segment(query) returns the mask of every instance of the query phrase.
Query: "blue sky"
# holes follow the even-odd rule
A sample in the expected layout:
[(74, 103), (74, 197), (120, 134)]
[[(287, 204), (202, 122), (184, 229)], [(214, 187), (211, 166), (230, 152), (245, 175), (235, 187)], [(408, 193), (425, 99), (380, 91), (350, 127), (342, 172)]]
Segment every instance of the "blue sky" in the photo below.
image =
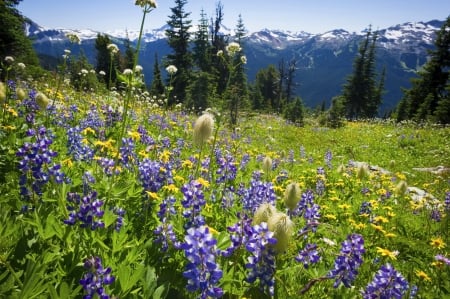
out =
[[(234, 28), (240, 13), (246, 27), (250, 32), (265, 28), (272, 29), (282, 29), (294, 31), (305, 31), (311, 33), (322, 33), (334, 29), (342, 29), (359, 32), (371, 25), (375, 29), (381, 29), (409, 21), (428, 21), (434, 19), (444, 20), (450, 15), (450, 0), (444, 0), (286, 0), (272, 1), (268, 0), (221, 0), (224, 7), (224, 24), (229, 27)], [(138, 30), (142, 14), (140, 8), (134, 5), (134, 0), (23, 0), (18, 7), (19, 11), (43, 27), (52, 28), (85, 29), (104, 31), (119, 29)], [(170, 7), (174, 7), (174, 0), (157, 0), (158, 8), (151, 12), (146, 20), (145, 28), (150, 29), (159, 28), (165, 24), (171, 14)], [(191, 13), (190, 18), (196, 25), (200, 15), (202, 7), (208, 16), (214, 16), (216, 0), (188, 0), (186, 11)]]

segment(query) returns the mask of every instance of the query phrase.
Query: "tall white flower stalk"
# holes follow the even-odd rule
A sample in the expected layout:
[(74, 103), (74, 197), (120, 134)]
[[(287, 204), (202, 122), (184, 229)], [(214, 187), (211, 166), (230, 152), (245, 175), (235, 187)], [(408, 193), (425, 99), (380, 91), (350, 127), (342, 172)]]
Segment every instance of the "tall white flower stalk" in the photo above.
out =
[(115, 158), (115, 164), (117, 168), (117, 166), (119, 159), (120, 148), (122, 147), (122, 140), (126, 130), (128, 122), (128, 117), (129, 111), (128, 111), (132, 97), (133, 85), (133, 78), (137, 72), (136, 67), (138, 66), (139, 54), (142, 39), (143, 31), (146, 15), (150, 12), (157, 7), (156, 1), (152, 0), (136, 0), (134, 5), (141, 7), (143, 14), (141, 22), (137, 45), (133, 65), (133, 67), (131, 71), (131, 75), (124, 74), (130, 80), (127, 80), (127, 93), (124, 102), (123, 114), (122, 123), (122, 128), (119, 135), (119, 139), (117, 142), (117, 155)]

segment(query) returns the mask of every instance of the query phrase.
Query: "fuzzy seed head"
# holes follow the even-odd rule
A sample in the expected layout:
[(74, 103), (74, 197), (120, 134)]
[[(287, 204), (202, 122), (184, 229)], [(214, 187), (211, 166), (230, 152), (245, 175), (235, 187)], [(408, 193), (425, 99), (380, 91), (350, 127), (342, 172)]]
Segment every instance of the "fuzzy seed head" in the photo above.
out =
[(49, 103), (49, 100), (46, 95), (41, 92), (38, 92), (35, 99), (37, 104), (42, 110), (46, 109)]
[(200, 145), (206, 142), (211, 136), (213, 131), (214, 125), (214, 119), (212, 115), (208, 113), (205, 113), (199, 117), (196, 121), (193, 128), (193, 135), (194, 143), (198, 145)]
[(25, 96), (27, 96), (25, 91), (21, 88), (18, 88), (16, 91), (17, 99), (21, 101), (27, 97)]
[(277, 242), (274, 246), (275, 251), (278, 253), (282, 253), (286, 251), (293, 233), (294, 223), (290, 220), (289, 216), (284, 213), (277, 212), (271, 216), (268, 221), (268, 229), (274, 233), (274, 238), (276, 238)]
[(400, 196), (405, 194), (407, 190), (408, 187), (406, 182), (402, 180), (396, 185), (395, 189), (394, 193)]
[(6, 90), (5, 86), (3, 82), (0, 82), (0, 103), (4, 102), (6, 98)]
[(361, 164), (358, 168), (357, 172), (357, 176), (359, 179), (363, 179), (369, 176), (370, 172), (369, 168), (367, 164)]
[(288, 209), (293, 210), (295, 209), (300, 199), (301, 195), (301, 191), (299, 185), (296, 183), (290, 183), (286, 188), (285, 192), (284, 201), (285, 204)]
[(345, 165), (341, 164), (340, 164), (337, 169), (336, 171), (341, 174), (345, 172), (346, 168)]
[(259, 206), (255, 212), (253, 220), (253, 225), (257, 225), (263, 222), (268, 222), (270, 217), (277, 212), (274, 206), (268, 203), (264, 203)]
[(267, 156), (266, 156), (263, 161), (263, 163), (262, 168), (265, 173), (269, 173), (272, 169), (272, 167), (273, 163), (271, 158)]

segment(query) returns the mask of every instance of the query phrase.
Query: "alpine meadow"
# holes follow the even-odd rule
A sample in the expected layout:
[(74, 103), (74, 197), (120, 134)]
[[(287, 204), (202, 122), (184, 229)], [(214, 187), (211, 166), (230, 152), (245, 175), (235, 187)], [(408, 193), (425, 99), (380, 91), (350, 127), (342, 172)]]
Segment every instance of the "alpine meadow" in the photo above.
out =
[[(144, 27), (158, 6), (155, 0), (137, 0), (130, 3), (142, 12), (137, 42), (119, 47), (110, 35), (98, 34), (95, 41), (96, 62), (92, 65), (82, 51), (64, 50), (55, 57), (37, 55), (24, 29), (29, 20), (16, 9), (21, 0), (0, 0), (0, 298), (103, 298), (248, 298), (450, 298), (450, 16), (435, 34), (434, 46), (422, 67), (411, 76), (411, 87), (403, 90), (395, 109), (381, 115), (380, 110), (390, 74), (376, 62), (380, 33), (369, 27), (353, 54), (352, 67), (339, 94), (330, 99), (330, 105), (308, 107), (296, 93), (299, 61), (294, 57), (257, 71), (255, 78), (247, 78), (246, 68), (251, 58), (246, 55), (245, 41), (248, 37), (243, 18), (239, 14), (233, 36), (221, 34), (225, 6), (219, 1), (212, 17), (201, 11), (195, 26), (185, 8), (187, 0), (174, 0), (165, 33), (168, 56), (155, 52), (151, 84), (146, 81), (139, 54), (143, 46)], [(77, 34), (67, 35), (74, 49), (81, 46)]]

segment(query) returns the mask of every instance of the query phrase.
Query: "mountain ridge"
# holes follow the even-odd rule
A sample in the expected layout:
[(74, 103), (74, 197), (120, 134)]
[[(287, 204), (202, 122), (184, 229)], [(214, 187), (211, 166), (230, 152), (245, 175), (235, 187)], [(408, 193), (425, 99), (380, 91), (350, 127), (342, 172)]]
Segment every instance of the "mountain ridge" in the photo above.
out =
[[(253, 81), (258, 70), (272, 64), (277, 65), (282, 58), (286, 60), (294, 59), (298, 60), (298, 69), (296, 73), (297, 93), (308, 106), (315, 107), (323, 102), (330, 103), (332, 97), (338, 95), (347, 77), (352, 71), (352, 64), (360, 42), (365, 36), (365, 30), (353, 33), (343, 29), (334, 29), (318, 34), (314, 34), (306, 32), (275, 29), (263, 29), (255, 32), (249, 32), (244, 39), (244, 51), (248, 58), (247, 73), (250, 82)], [(425, 22), (407, 22), (377, 30), (379, 36), (377, 42), (377, 64), (379, 69), (386, 67), (386, 92), (380, 113), (384, 113), (394, 108), (402, 96), (401, 88), (409, 88), (411, 79), (427, 60), (429, 50), (434, 48), (435, 32), (440, 29), (444, 21), (432, 20)], [(98, 33), (107, 34), (121, 49), (127, 36), (135, 46), (138, 36), (138, 31), (115, 30), (100, 32), (88, 29), (52, 29), (44, 28), (30, 20), (26, 28), (27, 35), (33, 40), (33, 46), (38, 54), (54, 57), (60, 57), (66, 47), (76, 54), (82, 50), (89, 62), (95, 65), (95, 40)], [(143, 46), (140, 52), (140, 59), (147, 83), (151, 82), (155, 51), (161, 59), (171, 51), (166, 42), (165, 31), (169, 25), (164, 25), (155, 29), (145, 29), (143, 35)], [(81, 42), (78, 46), (70, 43), (67, 37), (68, 33), (77, 34)], [(233, 31), (223, 26), (222, 34), (233, 42)], [(193, 32), (197, 26), (192, 26)]]

